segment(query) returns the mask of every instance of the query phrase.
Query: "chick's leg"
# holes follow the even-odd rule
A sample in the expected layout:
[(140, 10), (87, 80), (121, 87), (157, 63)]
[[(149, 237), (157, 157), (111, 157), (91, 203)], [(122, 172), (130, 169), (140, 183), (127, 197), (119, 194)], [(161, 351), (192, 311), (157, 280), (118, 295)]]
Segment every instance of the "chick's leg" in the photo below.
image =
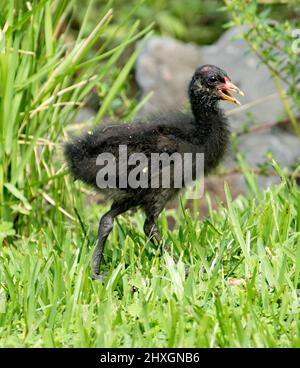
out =
[(100, 279), (100, 266), (104, 248), (107, 239), (111, 231), (112, 231), (115, 217), (125, 212), (129, 209), (129, 205), (127, 203), (117, 204), (119, 203), (114, 203), (111, 208), (101, 219), (99, 223), (97, 244), (93, 255), (92, 266), (92, 279)]
[(162, 239), (161, 235), (157, 226), (155, 222), (156, 218), (152, 216), (150, 216), (146, 218), (144, 225), (144, 232), (147, 237), (152, 241), (154, 240), (159, 244), (161, 243)]
[(144, 225), (144, 233), (153, 243), (154, 239), (160, 247), (162, 244), (162, 238), (158, 228), (156, 222), (159, 216), (166, 204), (168, 200), (169, 193), (169, 189), (164, 189), (158, 188), (160, 189), (154, 189), (149, 192), (149, 196), (146, 199), (143, 209), (146, 215), (146, 219)]

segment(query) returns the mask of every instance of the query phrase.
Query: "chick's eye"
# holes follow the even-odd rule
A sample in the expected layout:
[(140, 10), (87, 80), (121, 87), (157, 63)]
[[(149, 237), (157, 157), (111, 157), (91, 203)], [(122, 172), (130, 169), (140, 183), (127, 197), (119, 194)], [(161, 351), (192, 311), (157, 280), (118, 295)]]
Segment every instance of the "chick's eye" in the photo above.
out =
[(209, 82), (212, 83), (216, 82), (217, 80), (218, 79), (214, 76), (209, 76), (208, 79)]

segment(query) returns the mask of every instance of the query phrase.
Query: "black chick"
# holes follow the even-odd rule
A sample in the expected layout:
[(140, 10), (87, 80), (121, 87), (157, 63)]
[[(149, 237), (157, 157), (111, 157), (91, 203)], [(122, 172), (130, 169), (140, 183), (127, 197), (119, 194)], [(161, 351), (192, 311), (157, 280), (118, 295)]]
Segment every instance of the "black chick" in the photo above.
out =
[[(174, 165), (171, 174), (170, 188), (165, 188), (160, 181), (158, 187), (130, 187), (128, 180), (128, 171), (123, 163), (118, 170), (113, 171), (114, 165), (107, 169), (106, 179), (110, 175), (114, 184), (107, 188), (99, 188), (97, 184), (97, 175), (105, 166), (103, 161), (99, 164), (97, 157), (104, 153), (112, 154), (115, 158), (114, 164), (118, 164), (121, 159), (119, 155), (120, 146), (127, 147), (127, 158), (134, 153), (143, 153), (149, 160), (152, 153), (165, 153), (172, 154), (177, 151), (181, 156), (185, 153), (193, 153), (193, 165), (196, 153), (204, 153), (204, 170), (205, 174), (216, 167), (225, 152), (229, 139), (229, 131), (226, 117), (218, 106), (218, 100), (227, 100), (239, 105), (239, 101), (230, 95), (229, 90), (244, 95), (235, 85), (231, 83), (225, 71), (213, 65), (205, 65), (196, 69), (189, 85), (188, 92), (192, 113), (172, 113), (149, 117), (147, 122), (130, 124), (100, 125), (91, 133), (85, 135), (65, 145), (65, 155), (71, 172), (75, 179), (79, 179), (88, 184), (92, 185), (102, 192), (107, 197), (112, 199), (112, 205), (110, 210), (102, 216), (99, 225), (97, 245), (93, 257), (92, 271), (94, 280), (100, 277), (100, 264), (106, 240), (112, 229), (115, 217), (133, 208), (142, 208), (146, 215), (144, 230), (146, 236), (161, 243), (161, 236), (156, 224), (156, 220), (166, 204), (179, 190), (174, 184), (174, 179), (181, 173)], [(159, 166), (156, 171), (152, 167), (148, 174), (156, 176), (162, 173), (163, 167)], [(195, 178), (195, 171), (193, 166), (193, 181)], [(131, 167), (136, 168), (137, 164)]]

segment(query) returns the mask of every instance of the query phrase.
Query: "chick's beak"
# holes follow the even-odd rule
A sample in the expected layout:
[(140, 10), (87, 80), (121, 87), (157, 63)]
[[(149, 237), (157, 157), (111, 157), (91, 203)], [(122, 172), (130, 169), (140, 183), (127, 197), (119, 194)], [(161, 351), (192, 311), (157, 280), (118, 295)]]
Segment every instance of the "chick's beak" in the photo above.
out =
[(232, 96), (231, 96), (229, 92), (234, 92), (239, 94), (244, 97), (244, 93), (235, 85), (226, 77), (225, 78), (225, 83), (220, 86), (219, 90), (222, 98), (231, 102), (238, 105), (242, 105), (241, 104), (237, 99)]

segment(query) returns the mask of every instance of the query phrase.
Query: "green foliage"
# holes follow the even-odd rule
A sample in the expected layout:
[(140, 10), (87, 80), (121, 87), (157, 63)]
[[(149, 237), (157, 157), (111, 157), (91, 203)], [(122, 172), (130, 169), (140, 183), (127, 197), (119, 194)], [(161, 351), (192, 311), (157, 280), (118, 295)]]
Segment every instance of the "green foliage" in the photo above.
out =
[[(75, 38), (68, 39), (68, 29), (73, 20), (72, 13), (77, 1), (59, 1), (49, 0), (25, 2), (0, 0), (1, 13), (0, 32), (0, 211), (2, 227), (7, 228), (7, 222), (23, 232), (27, 217), (32, 216), (36, 209), (45, 201), (72, 218), (62, 207), (61, 190), (66, 185), (61, 164), (56, 162), (60, 151), (59, 138), (63, 136), (63, 128), (73, 120), (95, 86), (100, 89), (117, 75), (122, 76), (108, 95), (100, 109), (99, 116), (103, 116), (109, 108), (111, 103), (121, 92), (125, 79), (133, 65), (136, 52), (121, 72), (116, 66), (120, 56), (127, 46), (144, 36), (150, 28), (140, 31), (138, 23), (125, 22), (128, 28), (127, 36), (116, 41), (112, 47), (113, 37), (105, 43), (96, 47), (95, 43), (104, 33), (112, 19), (112, 11), (106, 6), (102, 6), (97, 13), (98, 18), (89, 34), (85, 33), (86, 20), (90, 17), (91, 7), (87, 8), (82, 25)], [(43, 218), (45, 214), (40, 213), (37, 217)], [(93, 55), (89, 53), (93, 46)], [(6, 235), (12, 235), (9, 230)]]
[[(237, 0), (225, 0), (226, 7), (226, 11), (231, 14), (232, 21), (227, 25), (240, 27), (241, 35), (247, 42), (251, 51), (257, 55), (263, 64), (267, 66), (270, 71), (283, 102), (296, 134), (300, 137), (300, 130), (295, 116), (300, 116), (300, 66), (299, 59), (300, 49), (299, 45), (300, 31), (300, 26), (299, 17), (287, 20), (282, 17), (277, 21), (271, 6), (266, 5), (262, 8), (258, 5), (256, 1), (247, 1), (247, 6), (245, 6), (245, 1)], [(299, 2), (290, 1), (290, 7), (296, 15), (300, 13), (300, 6)], [(287, 96), (292, 100), (292, 106), (287, 97)], [(280, 8), (277, 8), (277, 12), (280, 12)], [(282, 6), (281, 10), (286, 11)]]
[[(220, 205), (216, 212), (211, 209), (207, 220), (191, 219), (188, 212), (170, 210), (168, 214), (174, 218), (177, 227), (172, 231), (168, 230), (166, 212), (161, 216), (160, 227), (165, 239), (172, 250), (158, 256), (153, 245), (149, 244), (143, 233), (143, 217), (140, 213), (130, 220), (121, 217), (110, 238), (105, 251), (104, 267), (109, 274), (105, 285), (91, 280), (89, 263), (91, 258), (93, 241), (96, 230), (95, 217), (99, 212), (99, 206), (95, 205), (88, 209), (80, 208), (80, 216), (94, 224), (95, 228), (90, 230), (84, 225), (86, 233), (78, 226), (72, 228), (64, 222), (46, 223), (41, 233), (32, 231), (29, 237), (17, 240), (16, 247), (4, 247), (1, 253), (0, 272), (0, 346), (61, 347), (300, 347), (299, 295), (300, 253), (300, 194), (298, 186), (283, 177), (281, 183), (257, 197), (258, 187), (254, 185), (256, 179), (248, 172), (249, 190), (248, 199), (241, 197), (234, 201), (226, 187), (227, 209)], [(189, 266), (189, 275), (185, 276), (185, 268)]]
[[(188, 0), (184, 1), (180, 0), (114, 0), (110, 2), (115, 10), (115, 16), (114, 20), (108, 28), (108, 33), (113, 33), (118, 26), (122, 24), (125, 14), (129, 14), (134, 10), (133, 19), (137, 19), (141, 21), (143, 27), (146, 27), (150, 22), (154, 22), (154, 30), (161, 35), (174, 37), (186, 42), (192, 42), (200, 44), (209, 44), (217, 40), (224, 30), (222, 27), (224, 23), (228, 18), (227, 14), (217, 11), (223, 4), (222, 0)], [(95, 11), (103, 6), (106, 0), (96, 0), (92, 3)], [(77, 13), (78, 23), (81, 23), (81, 17), (80, 12)], [(81, 4), (88, 4), (90, 0), (82, 0)], [(125, 30), (121, 28), (119, 34), (123, 33)], [(91, 27), (93, 23), (93, 17), (90, 22)]]

